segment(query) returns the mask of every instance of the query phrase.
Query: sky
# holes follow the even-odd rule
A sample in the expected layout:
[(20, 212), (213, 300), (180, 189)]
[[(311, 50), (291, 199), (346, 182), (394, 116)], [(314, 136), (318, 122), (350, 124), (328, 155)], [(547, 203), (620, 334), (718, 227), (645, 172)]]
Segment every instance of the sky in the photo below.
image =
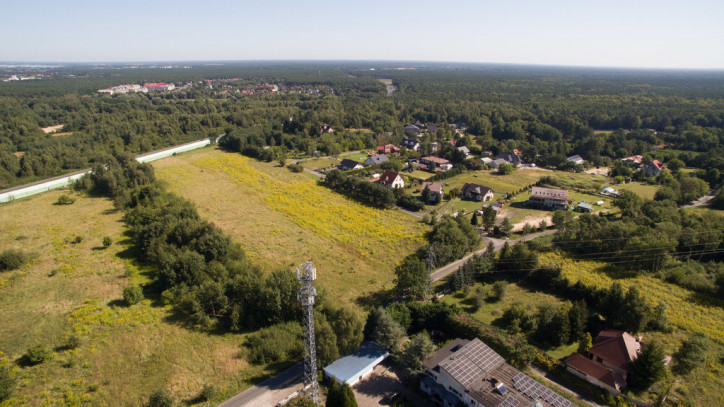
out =
[(597, 0), (467, 0), (405, 1), (385, 0), (352, 1), (300, 0), (175, 0), (64, 0), (0, 0), (0, 62), (102, 62), (264, 60), (347, 60), (432, 61), (611, 67), (724, 69), (724, 1), (720, 0)]

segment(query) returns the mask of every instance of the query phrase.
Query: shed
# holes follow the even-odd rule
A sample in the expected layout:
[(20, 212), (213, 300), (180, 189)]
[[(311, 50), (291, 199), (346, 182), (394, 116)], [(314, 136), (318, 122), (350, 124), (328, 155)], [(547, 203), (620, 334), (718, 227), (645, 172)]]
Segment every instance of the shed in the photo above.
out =
[(334, 378), (340, 385), (344, 383), (352, 386), (362, 379), (367, 375), (389, 355), (388, 351), (377, 344), (373, 342), (363, 342), (357, 350), (351, 354), (337, 360), (323, 369), (325, 377)]

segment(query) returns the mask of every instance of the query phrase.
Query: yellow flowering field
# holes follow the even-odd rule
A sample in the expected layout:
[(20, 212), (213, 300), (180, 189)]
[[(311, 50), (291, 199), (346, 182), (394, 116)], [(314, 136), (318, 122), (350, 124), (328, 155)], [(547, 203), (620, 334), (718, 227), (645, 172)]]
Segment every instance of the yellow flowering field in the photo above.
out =
[(251, 258), (266, 270), (279, 268), (290, 269), (306, 260), (313, 260), (317, 268), (319, 284), (343, 302), (352, 302), (358, 298), (392, 286), (394, 266), (425, 243), (424, 234), (430, 229), (411, 216), (396, 210), (384, 210), (368, 207), (317, 184), (316, 179), (311, 179), (304, 174), (295, 174), (275, 163), (264, 163), (237, 154), (211, 149), (203, 149), (154, 162), (157, 177), (166, 182), (170, 189), (195, 203), (202, 217), (215, 223), (241, 243)]
[(540, 256), (541, 265), (561, 264), (564, 276), (574, 282), (580, 281), (587, 286), (594, 286), (598, 288), (610, 287), (616, 280), (625, 287), (636, 286), (653, 306), (663, 301), (668, 306), (667, 313), (671, 322), (679, 328), (690, 333), (697, 332), (704, 332), (711, 338), (720, 343), (724, 343), (724, 311), (723, 304), (715, 299), (701, 296), (694, 292), (676, 285), (668, 283), (649, 275), (641, 274), (634, 277), (615, 279), (602, 271), (607, 263), (594, 261), (578, 261), (569, 259), (558, 253), (545, 253)]

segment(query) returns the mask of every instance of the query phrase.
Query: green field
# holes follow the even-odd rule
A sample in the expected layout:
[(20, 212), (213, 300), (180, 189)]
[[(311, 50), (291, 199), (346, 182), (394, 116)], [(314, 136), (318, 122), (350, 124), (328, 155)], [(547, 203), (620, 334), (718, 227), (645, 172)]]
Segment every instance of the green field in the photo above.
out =
[[(114, 210), (111, 200), (74, 195), (78, 201), (71, 205), (54, 205), (60, 195), (68, 191), (52, 191), (0, 205), (0, 247), (32, 251), (38, 255), (34, 262), (18, 270), (0, 273), (0, 364), (11, 364), (18, 383), (14, 396), (0, 404), (4, 406), (25, 405), (98, 405), (141, 406), (152, 391), (160, 387), (168, 387), (179, 401), (194, 399), (205, 384), (213, 384), (219, 392), (217, 402), (242, 390), (261, 378), (278, 370), (279, 366), (249, 366), (239, 355), (244, 335), (220, 334), (188, 329), (176, 317), (172, 308), (148, 299), (128, 308), (122, 301), (122, 289), (131, 282), (144, 285), (149, 279), (147, 271), (133, 263), (129, 239), (125, 235), (121, 212)], [(24, 365), (22, 357), (28, 348), (41, 343), (55, 350), (53, 359), (34, 366)], [(64, 345), (71, 334), (80, 337), (80, 347), (67, 350)], [(102, 249), (102, 238), (110, 236), (114, 243), (107, 249)], [(74, 243), (77, 236), (83, 237), (81, 243)]]
[(628, 190), (633, 192), (647, 199), (653, 199), (655, 194), (659, 187), (658, 185), (652, 185), (641, 183), (632, 182), (634, 183), (612, 185), (613, 188), (619, 190)]
[(429, 229), (416, 218), (400, 211), (375, 209), (360, 204), (317, 184), (302, 174), (296, 174), (270, 163), (259, 162), (234, 153), (211, 149), (204, 149), (154, 162), (157, 178), (167, 182), (171, 190), (195, 203), (202, 217), (213, 222), (243, 245), (251, 259), (265, 270), (290, 269), (307, 260), (312, 260), (317, 268), (319, 285), (325, 288), (332, 297), (353, 304), (393, 285), (394, 268), (404, 257), (418, 249), (424, 243), (423, 234)]

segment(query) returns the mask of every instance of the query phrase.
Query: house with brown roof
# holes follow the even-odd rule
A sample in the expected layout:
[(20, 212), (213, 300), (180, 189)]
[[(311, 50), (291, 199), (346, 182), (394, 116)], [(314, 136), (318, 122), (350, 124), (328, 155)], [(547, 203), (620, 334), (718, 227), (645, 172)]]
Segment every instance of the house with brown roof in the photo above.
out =
[(420, 163), (428, 166), (429, 169), (434, 170), (450, 164), (450, 161), (446, 159), (434, 156), (427, 156), (420, 159)]
[(376, 182), (388, 188), (396, 189), (397, 188), (404, 188), (404, 181), (401, 175), (395, 171), (391, 170), (385, 170), (381, 176)]
[(532, 187), (531, 191), (531, 195), (527, 203), (527, 205), (536, 207), (541, 209), (558, 210), (563, 210), (567, 209), (568, 201), (568, 191), (564, 189), (555, 189), (539, 187)]
[(577, 353), (572, 353), (565, 361), (568, 371), (616, 395), (625, 388), (631, 373), (630, 364), (637, 358), (641, 348), (641, 342), (626, 332), (613, 330), (605, 330), (599, 334), (588, 352), (588, 358)]
[(494, 193), (492, 189), (487, 187), (471, 183), (465, 183), (461, 190), (461, 197), (477, 201), (488, 201), (493, 199)]
[(563, 407), (574, 406), (571, 402), (506, 363), (504, 359), (479, 339), (471, 340), (455, 339), (434, 353), (423, 365), (425, 372), (420, 381), (420, 389), (430, 396), (430, 403), (446, 407), (453, 407), (462, 404), (469, 406), (497, 407), (530, 406), (534, 405)]
[(443, 196), (443, 184), (438, 182), (423, 182), (422, 187), (423, 194), (426, 189), (428, 191), (427, 196), (427, 203), (431, 204), (435, 204), (441, 201)]
[(379, 146), (377, 148), (377, 153), (380, 154), (390, 155), (391, 154), (399, 154), (401, 150), (400, 148), (392, 144), (385, 144), (387, 145)]

